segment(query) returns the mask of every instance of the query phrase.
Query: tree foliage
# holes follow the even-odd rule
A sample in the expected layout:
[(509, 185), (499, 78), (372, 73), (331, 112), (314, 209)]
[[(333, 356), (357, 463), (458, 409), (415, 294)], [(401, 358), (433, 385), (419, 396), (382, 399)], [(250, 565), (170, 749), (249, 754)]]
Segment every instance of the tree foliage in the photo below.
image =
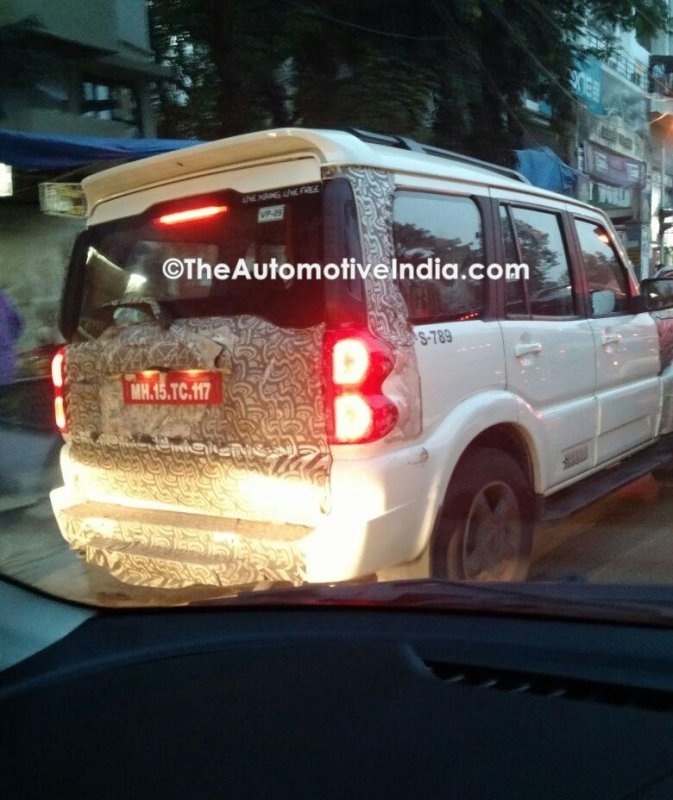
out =
[[(520, 145), (525, 126), (524, 94), (552, 103), (552, 125), (561, 145), (573, 123), (577, 105), (570, 91), (570, 71), (576, 59), (589, 54), (605, 54), (613, 47), (615, 26), (647, 35), (667, 26), (666, 0), (416, 0), (370, 0), (367, 4), (350, 0), (150, 0), (153, 45), (159, 61), (175, 66), (179, 87), (163, 86), (159, 100), (163, 135), (214, 138), (272, 126), (358, 127), (412, 136), (503, 163), (510, 162), (513, 149)], [(600, 33), (600, 45), (582, 43), (586, 29)]]

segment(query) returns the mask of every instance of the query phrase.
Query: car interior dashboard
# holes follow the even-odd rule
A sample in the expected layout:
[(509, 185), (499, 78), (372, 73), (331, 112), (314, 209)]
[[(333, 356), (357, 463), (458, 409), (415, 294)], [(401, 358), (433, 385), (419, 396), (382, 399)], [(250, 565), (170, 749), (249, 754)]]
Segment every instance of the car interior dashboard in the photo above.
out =
[[(71, 606), (3, 582), (1, 586), (0, 644), (4, 670), (0, 673), (0, 794), (5, 798), (263, 798), (267, 797), (506, 798), (673, 798), (673, 631), (665, 628), (488, 614), (367, 607), (211, 607), (110, 611)], [(28, 615), (34, 622), (31, 628), (20, 621)]]

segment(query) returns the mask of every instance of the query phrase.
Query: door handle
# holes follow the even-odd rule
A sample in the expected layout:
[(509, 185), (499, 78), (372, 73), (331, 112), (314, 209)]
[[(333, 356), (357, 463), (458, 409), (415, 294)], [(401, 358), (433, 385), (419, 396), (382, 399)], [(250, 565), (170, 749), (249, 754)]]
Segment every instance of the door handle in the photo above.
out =
[(520, 343), (515, 346), (515, 353), (516, 357), (523, 357), (521, 356), (536, 354), (541, 352), (543, 348), (541, 343), (537, 342), (525, 343)]
[(623, 338), (622, 334), (618, 333), (611, 333), (604, 331), (601, 335), (601, 342), (603, 346), (607, 346), (613, 344), (617, 344), (621, 342)]

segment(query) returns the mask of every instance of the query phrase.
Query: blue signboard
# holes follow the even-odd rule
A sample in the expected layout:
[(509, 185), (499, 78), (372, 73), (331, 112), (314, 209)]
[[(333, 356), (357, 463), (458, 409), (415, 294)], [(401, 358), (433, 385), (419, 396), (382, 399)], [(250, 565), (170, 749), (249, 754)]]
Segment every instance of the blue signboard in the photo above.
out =
[(586, 105), (593, 114), (601, 115), (605, 113), (602, 101), (602, 72), (600, 62), (591, 56), (581, 61), (576, 61), (570, 76), (571, 89), (577, 98)]

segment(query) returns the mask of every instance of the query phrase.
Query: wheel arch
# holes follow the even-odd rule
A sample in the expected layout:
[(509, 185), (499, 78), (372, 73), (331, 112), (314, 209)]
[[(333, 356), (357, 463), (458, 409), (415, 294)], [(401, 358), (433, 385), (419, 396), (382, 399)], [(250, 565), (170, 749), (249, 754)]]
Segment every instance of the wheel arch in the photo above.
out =
[[(511, 456), (521, 468), (529, 484), (534, 495), (539, 494), (541, 485), (543, 481), (541, 465), (533, 438), (525, 428), (513, 421), (500, 421), (478, 432), (463, 446), (453, 468), (446, 476), (440, 488), (439, 499), (426, 542), (431, 547), (447, 493), (452, 480), (466, 458), (480, 448), (491, 448), (498, 449)], [(533, 513), (537, 517), (537, 508)]]
[(513, 423), (499, 423), (484, 430), (471, 441), (463, 451), (457, 464), (476, 449), (482, 447), (486, 447), (500, 450), (511, 456), (521, 468), (533, 492), (539, 484), (539, 470), (533, 455), (534, 450), (532, 441), (526, 434), (525, 430)]

